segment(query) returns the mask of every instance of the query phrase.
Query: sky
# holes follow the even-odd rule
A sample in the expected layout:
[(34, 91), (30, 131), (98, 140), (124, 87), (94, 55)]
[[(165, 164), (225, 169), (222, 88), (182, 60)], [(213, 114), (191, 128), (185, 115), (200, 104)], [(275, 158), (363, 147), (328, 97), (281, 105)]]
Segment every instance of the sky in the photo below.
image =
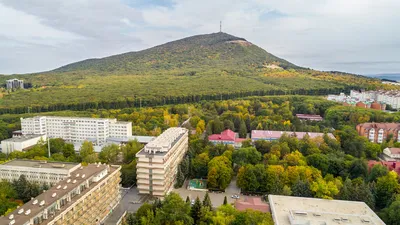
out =
[(29, 73), (51, 70), (70, 63), (90, 58), (98, 58), (126, 52), (142, 50), (156, 45), (194, 35), (219, 32), (219, 21), (222, 21), (222, 31), (246, 39), (275, 55), (303, 67), (329, 71), (341, 71), (359, 74), (400, 73), (400, 30), (398, 26), (400, 19), (400, 0), (238, 0), (67, 0), (0, 0), (0, 74)]

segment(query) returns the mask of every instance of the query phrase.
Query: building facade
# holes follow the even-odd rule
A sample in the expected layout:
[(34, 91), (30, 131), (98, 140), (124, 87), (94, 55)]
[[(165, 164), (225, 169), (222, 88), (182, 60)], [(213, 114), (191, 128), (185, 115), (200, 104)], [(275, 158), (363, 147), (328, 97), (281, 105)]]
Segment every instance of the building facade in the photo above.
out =
[(42, 134), (30, 134), (32, 135), (28, 135), (16, 136), (12, 138), (6, 139), (1, 141), (1, 152), (7, 154), (8, 154), (14, 151), (23, 151), (28, 149), (32, 147), (38, 143), (38, 141), (42, 140), (45, 141), (46, 139), (46, 135)]
[(244, 139), (239, 137), (238, 133), (236, 133), (233, 131), (229, 129), (228, 129), (218, 134), (213, 134), (209, 136), (208, 135), (208, 139), (211, 143), (216, 144), (232, 145), (233, 146), (236, 148), (240, 148), (242, 144), (242, 141), (246, 140)]
[[(285, 134), (289, 136), (295, 137), (300, 140), (301, 139), (303, 139), (307, 134), (310, 138), (323, 137), (325, 133), (307, 132), (302, 132), (282, 131), (261, 130), (252, 130), (251, 137), (252, 142), (254, 142), (258, 140), (262, 140), (271, 141), (278, 140), (281, 136)], [(335, 139), (334, 135), (331, 133), (327, 133), (328, 137)]]
[(24, 89), (24, 87), (23, 80), (13, 79), (11, 79), (6, 81), (6, 88), (9, 89)]
[(37, 117), (29, 118), (21, 118), (21, 126), (22, 134), (45, 134), (50, 138), (61, 138), (68, 142), (77, 143), (87, 140), (91, 141), (96, 145), (103, 145), (108, 137), (112, 137), (123, 138), (132, 136), (132, 122), (122, 122), (115, 119), (93, 118), (63, 117), (41, 116)]
[(308, 114), (296, 114), (296, 117), (300, 120), (318, 121), (322, 121), (323, 119), (320, 115)]
[(38, 224), (45, 225), (51, 225), (66, 224), (70, 225), (93, 224), (101, 224), (104, 220), (117, 205), (121, 199), (120, 190), (120, 166), (112, 166), (97, 164), (92, 164), (80, 168), (71, 173), (71, 176), (59, 182), (51, 188), (12, 212), (5, 217), (0, 217), (0, 224), (27, 225), (34, 225)]
[(364, 123), (356, 126), (356, 130), (357, 130), (360, 136), (364, 136), (365, 137), (371, 142), (377, 143), (381, 143), (387, 139), (388, 137), (392, 136), (395, 141), (399, 142), (400, 140), (400, 123)]
[(25, 176), (28, 181), (40, 183), (45, 183), (49, 185), (53, 185), (59, 182), (67, 177), (71, 175), (71, 173), (80, 167), (80, 163), (58, 162), (52, 162), (33, 160), (23, 160), (15, 159), (0, 165), (0, 180), (6, 180), (10, 182), (14, 180), (18, 180), (21, 175), (25, 175)]
[(137, 162), (137, 187), (140, 194), (149, 194), (155, 196), (165, 196), (172, 188), (175, 180), (179, 165), (188, 149), (188, 130), (184, 128), (169, 128), (159, 136), (149, 143), (140, 151), (136, 155), (138, 159)]

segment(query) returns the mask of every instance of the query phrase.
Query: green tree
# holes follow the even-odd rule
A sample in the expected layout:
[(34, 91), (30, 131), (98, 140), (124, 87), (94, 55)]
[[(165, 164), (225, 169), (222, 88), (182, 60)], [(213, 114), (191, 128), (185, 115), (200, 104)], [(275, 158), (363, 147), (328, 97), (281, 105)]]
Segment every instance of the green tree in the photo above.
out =
[(101, 162), (109, 164), (114, 163), (117, 161), (117, 157), (119, 153), (120, 150), (118, 145), (114, 144), (109, 145), (105, 146), (104, 146), (99, 154), (99, 158), (101, 161)]
[(368, 176), (368, 181), (371, 182), (376, 182), (378, 178), (386, 175), (389, 171), (386, 167), (380, 164), (377, 164), (372, 167)]
[(94, 148), (92, 142), (86, 141), (85, 140), (80, 148), (80, 151), (79, 151), (81, 158), (83, 162), (92, 163), (93, 163), (97, 160), (97, 156), (95, 152), (94, 153)]
[(136, 157), (136, 153), (140, 151), (143, 147), (143, 144), (140, 143), (136, 140), (132, 140), (134, 141), (129, 141), (128, 143), (121, 147), (121, 149), (123, 156), (123, 163), (129, 163), (133, 161)]
[(383, 220), (386, 224), (396, 225), (399, 224), (400, 218), (400, 200), (398, 200), (391, 203), (390, 206), (382, 210), (382, 212), (378, 214)]
[(329, 163), (327, 155), (321, 154), (313, 154), (306, 157), (307, 163), (307, 164), (316, 168), (320, 170), (323, 175), (325, 175), (328, 173)]
[(164, 201), (163, 202), (161, 207), (156, 210), (156, 214), (155, 219), (156, 223), (161, 225), (184, 224), (192, 225), (194, 223), (193, 219), (190, 215), (190, 206), (184, 202), (178, 194), (173, 192), (166, 196)]
[(212, 159), (208, 164), (208, 187), (210, 188), (214, 188), (222, 190), (225, 190), (226, 188), (229, 184), (231, 180), (233, 171), (232, 168), (232, 164), (230, 160), (227, 157), (223, 156), (217, 156)]
[(232, 153), (232, 161), (237, 164), (239, 165), (252, 164), (256, 164), (261, 161), (261, 153), (256, 150), (257, 149), (253, 147), (250, 147), (246, 148), (241, 148), (237, 150)]
[(292, 186), (291, 191), (292, 189), (292, 194), (293, 196), (304, 197), (313, 197), (313, 195), (310, 189), (310, 183), (306, 180), (302, 180), (298, 179)]
[(136, 160), (133, 160), (131, 163), (127, 164), (123, 164), (121, 167), (121, 185), (124, 187), (129, 187), (133, 185), (136, 185), (137, 178), (136, 177)]
[(376, 200), (377, 198), (376, 204), (377, 208), (382, 209), (389, 205), (394, 196), (398, 190), (399, 187), (397, 174), (393, 171), (392, 171), (387, 174), (387, 175), (380, 177), (377, 179), (376, 190)]
[(185, 177), (182, 171), (181, 166), (178, 166), (178, 170), (176, 180), (174, 187), (177, 188), (181, 188), (183, 186), (185, 179)]
[(212, 211), (212, 205), (211, 200), (208, 193), (207, 191), (205, 195), (202, 203), (204, 207), (208, 207), (210, 211), (211, 209)]
[(362, 159), (355, 159), (351, 164), (349, 170), (350, 175), (352, 179), (359, 177), (363, 177), (364, 179), (367, 175), (368, 171), (367, 163)]
[(153, 211), (153, 206), (151, 204), (145, 203), (141, 206), (140, 206), (136, 213), (136, 217), (137, 217), (139, 221), (142, 217), (146, 217), (148, 215), (148, 211), (154, 212)]
[(65, 144), (62, 149), (62, 152), (65, 158), (75, 158), (76, 156), (75, 150), (74, 149), (74, 145), (69, 143), (65, 143)]
[(224, 198), (223, 205), (227, 205), (228, 204), (227, 197), (228, 196), (224, 196)]
[(247, 128), (245, 122), (242, 120), (241, 120), (239, 128), (239, 137), (242, 138), (246, 138), (247, 134)]
[(193, 217), (194, 224), (198, 224), (199, 221), (201, 217), (201, 209), (202, 207), (199, 197), (197, 197), (194, 204), (191, 208), (191, 212), (190, 212), (192, 219)]
[(208, 154), (206, 153), (202, 153), (198, 155), (191, 161), (191, 173), (192, 177), (200, 178), (204, 178), (207, 176), (208, 172), (208, 164), (210, 160)]

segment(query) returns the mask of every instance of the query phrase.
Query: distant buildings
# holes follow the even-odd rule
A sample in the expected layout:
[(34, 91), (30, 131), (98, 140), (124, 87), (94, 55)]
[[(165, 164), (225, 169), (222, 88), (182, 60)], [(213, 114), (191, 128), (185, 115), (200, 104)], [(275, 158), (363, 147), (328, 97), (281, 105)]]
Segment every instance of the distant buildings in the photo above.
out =
[(332, 200), (312, 198), (297, 197), (273, 195), (268, 196), (273, 219), (275, 225), (307, 225), (322, 224), (326, 225), (331, 224), (341, 224), (364, 225), (368, 224), (375, 225), (384, 225), (385, 223), (363, 202), (352, 201)]
[(392, 135), (393, 139), (397, 141), (400, 141), (400, 123), (364, 123), (356, 126), (356, 130), (357, 130), (360, 136), (363, 136), (367, 138), (370, 142), (381, 143), (386, 140), (389, 136), (390, 135)]
[[(293, 137), (297, 137), (299, 139), (303, 139), (305, 135), (308, 135), (310, 138), (321, 137), (325, 134), (324, 133), (306, 132), (300, 132), (284, 131), (280, 131), (262, 130), (252, 130), (251, 136), (251, 140), (254, 142), (258, 140), (262, 140), (271, 141), (277, 140), (284, 134), (286, 134)], [(330, 133), (326, 134), (331, 138), (336, 138)]]
[(383, 151), (382, 156), (386, 161), (400, 161), (400, 148), (385, 148)]
[(90, 118), (68, 117), (38, 116), (37, 117), (27, 118), (21, 118), (21, 122), (22, 134), (26, 135), (29, 134), (44, 134), (51, 138), (61, 138), (68, 142), (76, 143), (85, 141), (86, 140), (91, 141), (96, 145), (101, 145), (105, 144), (108, 137), (121, 138), (126, 138), (132, 136), (132, 122), (117, 121), (116, 119), (102, 118)]
[(248, 209), (250, 209), (266, 213), (266, 212), (270, 212), (270, 208), (268, 204), (262, 201), (260, 197), (247, 197), (243, 200), (237, 200), (235, 203), (235, 208), (240, 211), (244, 211)]
[(395, 172), (400, 176), (400, 162), (390, 161), (381, 161), (369, 160), (368, 162), (368, 166), (369, 170), (371, 170), (373, 166), (379, 164), (385, 167), (390, 171), (394, 171)]
[(175, 127), (168, 129), (159, 136), (150, 142), (141, 150), (136, 155), (137, 159), (137, 187), (140, 194), (149, 194), (155, 196), (165, 196), (172, 188), (176, 178), (178, 167), (188, 149), (188, 129)]
[(323, 119), (320, 115), (306, 114), (296, 114), (296, 117), (301, 120), (317, 121), (322, 121)]
[(23, 80), (13, 79), (11, 79), (6, 81), (6, 88), (9, 89), (24, 89), (24, 87)]
[(14, 137), (7, 139), (1, 141), (1, 152), (4, 153), (8, 154), (14, 151), (22, 151), (27, 150), (37, 144), (39, 140), (41, 140), (45, 141), (46, 139), (46, 135), (44, 134), (33, 134), (29, 135), (15, 136)]
[(59, 162), (52, 162), (33, 160), (24, 160), (14, 159), (16, 160), (9, 161), (3, 164), (0, 164), (0, 180), (6, 180), (10, 182), (14, 180), (18, 180), (21, 175), (25, 175), (26, 179), (32, 182), (45, 183), (49, 185), (53, 185), (66, 178), (70, 176), (72, 172), (76, 170), (81, 166), (79, 163)]
[(120, 166), (111, 166), (96, 164), (92, 164), (80, 168), (71, 173), (70, 177), (59, 182), (51, 188), (10, 213), (5, 217), (0, 217), (0, 224), (23, 225), (27, 225), (46, 224), (50, 225), (63, 224), (101, 224), (105, 218), (117, 205), (121, 198), (119, 189), (120, 175)]
[(245, 139), (239, 137), (238, 133), (236, 133), (233, 131), (229, 129), (228, 129), (218, 134), (213, 134), (209, 136), (208, 135), (208, 140), (213, 143), (216, 144), (224, 144), (231, 145), (238, 148), (241, 147), (242, 143)]

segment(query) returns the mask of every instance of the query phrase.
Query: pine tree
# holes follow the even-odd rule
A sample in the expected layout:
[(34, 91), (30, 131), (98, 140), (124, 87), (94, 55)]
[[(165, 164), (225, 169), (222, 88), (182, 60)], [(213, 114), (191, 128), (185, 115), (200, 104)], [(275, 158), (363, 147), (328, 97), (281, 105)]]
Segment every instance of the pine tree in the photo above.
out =
[(195, 202), (191, 209), (191, 216), (193, 219), (196, 225), (199, 220), (201, 216), (201, 209), (202, 207), (199, 197), (197, 197)]
[(224, 198), (223, 205), (227, 205), (228, 204), (226, 195)]
[(180, 166), (178, 166), (178, 171), (175, 185), (173, 186), (176, 188), (181, 188), (183, 185), (185, 178), (185, 177), (182, 171)]
[(212, 205), (211, 200), (207, 191), (205, 197), (204, 195), (203, 205), (204, 207), (208, 207), (210, 209), (208, 210), (212, 210)]
[(190, 199), (189, 196), (187, 196), (186, 201), (186, 203), (190, 203)]

